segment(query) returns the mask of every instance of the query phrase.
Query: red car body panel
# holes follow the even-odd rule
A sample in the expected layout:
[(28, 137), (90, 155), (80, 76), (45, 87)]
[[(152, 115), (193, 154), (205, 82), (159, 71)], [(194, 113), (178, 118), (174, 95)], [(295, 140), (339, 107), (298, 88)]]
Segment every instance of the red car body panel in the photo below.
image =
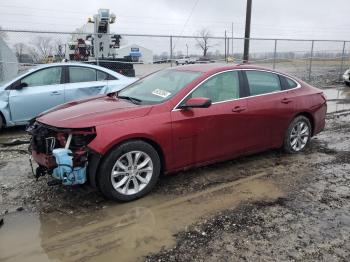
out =
[(174, 108), (190, 91), (203, 81), (214, 74), (228, 70), (266, 70), (274, 73), (274, 71), (247, 65), (243, 66), (221, 65), (208, 65), (193, 65), (174, 68), (180, 70), (201, 71), (202, 75), (179, 91), (174, 97), (167, 101), (156, 105), (135, 105), (125, 100), (118, 99), (110, 96), (105, 96), (73, 102), (59, 107), (39, 117), (36, 121), (52, 126), (63, 128), (72, 128), (95, 127), (96, 136), (87, 147), (104, 156), (113, 147), (127, 140), (134, 139), (143, 139), (153, 144), (160, 153), (163, 160), (163, 171), (167, 173), (215, 162), (272, 148), (277, 148), (282, 146), (286, 130), (296, 115), (303, 114), (310, 118), (315, 135), (324, 128), (327, 105), (321, 91), (293, 77), (289, 77), (299, 83), (300, 87), (293, 89), (274, 93), (248, 97), (213, 104), (208, 108), (193, 108), (189, 110), (181, 110)]

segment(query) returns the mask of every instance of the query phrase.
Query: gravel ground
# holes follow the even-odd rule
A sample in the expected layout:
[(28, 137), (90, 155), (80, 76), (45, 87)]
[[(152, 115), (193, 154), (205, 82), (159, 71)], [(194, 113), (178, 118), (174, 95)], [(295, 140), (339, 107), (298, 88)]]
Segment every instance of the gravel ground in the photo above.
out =
[(186, 232), (182, 232), (177, 235), (177, 244), (173, 249), (165, 250), (147, 257), (146, 261), (350, 261), (350, 155), (350, 117), (342, 117), (338, 119), (328, 121), (327, 129), (319, 138), (321, 146), (317, 150), (322, 151), (328, 156), (315, 163), (311, 163), (312, 172), (293, 186), (283, 185), (287, 192), (286, 196), (270, 202), (245, 203), (232, 210), (226, 210), (215, 216), (194, 225)]

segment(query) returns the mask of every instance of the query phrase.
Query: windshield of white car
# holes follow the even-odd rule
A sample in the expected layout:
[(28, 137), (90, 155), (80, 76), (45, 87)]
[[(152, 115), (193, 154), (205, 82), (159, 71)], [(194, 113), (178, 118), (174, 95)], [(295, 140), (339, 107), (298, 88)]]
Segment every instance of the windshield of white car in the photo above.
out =
[(117, 97), (130, 97), (136, 100), (140, 101), (140, 104), (158, 104), (170, 99), (172, 97), (178, 93), (181, 89), (201, 75), (201, 72), (190, 71), (174, 70), (163, 70), (152, 74), (134, 83), (122, 90), (118, 92)]

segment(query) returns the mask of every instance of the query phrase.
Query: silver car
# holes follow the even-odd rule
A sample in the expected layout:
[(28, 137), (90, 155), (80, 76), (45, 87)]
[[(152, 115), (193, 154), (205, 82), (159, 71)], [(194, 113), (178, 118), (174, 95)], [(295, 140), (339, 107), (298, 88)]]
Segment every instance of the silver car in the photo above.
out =
[(55, 106), (74, 100), (86, 97), (120, 90), (121, 89), (137, 80), (137, 78), (127, 77), (108, 69), (99, 66), (77, 63), (57, 63), (38, 66), (27, 71), (19, 75), (12, 80), (0, 83), (0, 128), (25, 124), (31, 119), (41, 113)]
[(348, 69), (348, 71), (347, 69), (343, 75), (343, 79), (346, 85), (349, 86), (350, 86), (350, 69)]

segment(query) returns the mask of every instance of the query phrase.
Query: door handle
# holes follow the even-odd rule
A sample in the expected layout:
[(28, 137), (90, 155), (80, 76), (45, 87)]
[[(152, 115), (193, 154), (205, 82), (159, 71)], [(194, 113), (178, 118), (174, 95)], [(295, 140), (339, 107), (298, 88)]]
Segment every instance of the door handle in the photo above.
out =
[(51, 95), (58, 95), (62, 94), (58, 91), (55, 91), (51, 92)]
[(103, 88), (105, 86), (96, 86), (93, 88), (99, 89), (99, 90)]
[(292, 102), (292, 100), (287, 98), (283, 98), (281, 101), (281, 103), (287, 104)]
[(233, 108), (232, 111), (232, 112), (239, 113), (247, 109), (245, 107), (237, 106)]

